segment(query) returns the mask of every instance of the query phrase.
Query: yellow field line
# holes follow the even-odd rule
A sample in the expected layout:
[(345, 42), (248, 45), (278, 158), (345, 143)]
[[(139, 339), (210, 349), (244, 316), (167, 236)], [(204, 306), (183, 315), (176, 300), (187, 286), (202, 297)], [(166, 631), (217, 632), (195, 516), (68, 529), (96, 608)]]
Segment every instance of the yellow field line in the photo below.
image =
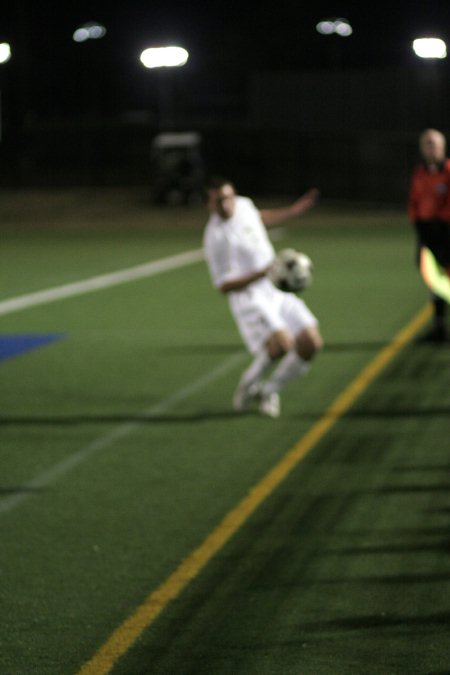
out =
[(167, 605), (178, 596), (191, 580), (196, 577), (215, 554), (222, 549), (227, 542), (305, 456), (341, 417), (394, 357), (414, 336), (429, 319), (431, 315), (431, 308), (428, 304), (394, 338), (359, 374), (328, 408), (324, 414), (298, 442), (261, 480), (235, 508), (230, 511), (199, 547), (195, 549), (161, 585), (147, 597), (134, 613), (121, 624), (92, 658), (81, 669), (77, 675), (104, 675), (110, 672), (119, 658), (129, 650), (144, 630), (148, 628)]

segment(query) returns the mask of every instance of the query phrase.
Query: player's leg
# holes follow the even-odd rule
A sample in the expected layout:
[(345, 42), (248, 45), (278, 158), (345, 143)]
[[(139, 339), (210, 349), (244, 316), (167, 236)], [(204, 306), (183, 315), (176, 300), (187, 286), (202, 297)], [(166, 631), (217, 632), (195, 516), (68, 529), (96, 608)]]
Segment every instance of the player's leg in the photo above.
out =
[(272, 361), (267, 350), (264, 348), (257, 352), (249, 366), (243, 373), (233, 396), (233, 408), (238, 412), (242, 412), (248, 409), (250, 405), (257, 395), (259, 390), (259, 384), (267, 370), (271, 367)]
[(434, 294), (432, 294), (431, 299), (433, 310), (433, 323), (431, 328), (423, 335), (419, 337), (419, 342), (448, 342), (450, 339), (446, 323), (447, 311), (448, 306), (445, 300)]
[[(233, 406), (235, 410), (240, 411), (246, 410), (255, 399), (261, 397), (262, 382), (262, 378), (274, 363), (289, 353), (295, 352), (296, 346), (296, 341), (295, 337), (290, 330), (283, 328), (274, 331), (268, 338), (264, 347), (257, 353), (249, 367), (244, 371), (234, 395), (233, 400)], [(271, 406), (267, 400), (271, 397), (269, 391), (266, 397), (265, 407), (274, 409), (280, 405), (273, 395)], [(264, 408), (264, 404), (261, 400), (262, 407)]]
[(296, 352), (300, 358), (307, 362), (311, 361), (323, 347), (323, 339), (318, 324), (315, 323), (306, 327), (299, 332), (296, 339)]
[(262, 413), (270, 416), (277, 417), (280, 411), (279, 392), (290, 382), (305, 375), (309, 371), (311, 362), (314, 357), (322, 348), (323, 342), (316, 318), (306, 306), (304, 302), (293, 296), (285, 301), (284, 314), (294, 336), (291, 348), (286, 350), (280, 361), (267, 381), (263, 386), (260, 394), (261, 398), (260, 409)]
[[(424, 272), (421, 265), (423, 246), (430, 250), (437, 262), (441, 267), (446, 268), (450, 265), (450, 226), (446, 223), (439, 221), (428, 221), (416, 223), (416, 250), (415, 261), (424, 277)], [(450, 336), (447, 327), (448, 303), (440, 296), (432, 292), (431, 299), (433, 310), (432, 326), (422, 335), (418, 337), (418, 342), (449, 342)]]
[[(269, 338), (274, 331), (273, 322), (270, 305), (265, 296), (259, 297), (258, 291), (254, 290), (252, 296), (240, 298), (231, 308), (240, 334), (248, 350), (253, 356), (253, 360), (243, 373), (233, 396), (233, 408), (240, 413), (247, 410), (257, 397), (262, 379), (273, 364), (273, 360), (278, 357), (273, 346), (274, 351), (269, 350), (267, 346)], [(282, 346), (287, 338), (281, 335), (278, 341)]]
[(261, 392), (261, 412), (269, 414), (270, 409), (274, 411), (272, 416), (277, 416), (276, 411), (277, 407), (276, 396), (287, 384), (296, 379), (304, 376), (309, 372), (311, 362), (314, 357), (322, 347), (322, 339), (319, 330), (317, 326), (310, 326), (301, 330), (295, 341), (295, 347), (287, 352), (281, 360), (266, 383), (264, 385)]
[[(448, 304), (446, 300), (435, 293), (433, 293), (431, 298), (433, 307), (433, 326), (427, 335), (428, 341), (443, 342), (448, 342), (450, 338), (447, 328), (447, 324)], [(441, 267), (446, 268), (450, 261), (450, 226), (445, 223), (440, 223), (440, 228), (437, 234), (433, 249), (431, 249), (435, 257), (437, 262)]]

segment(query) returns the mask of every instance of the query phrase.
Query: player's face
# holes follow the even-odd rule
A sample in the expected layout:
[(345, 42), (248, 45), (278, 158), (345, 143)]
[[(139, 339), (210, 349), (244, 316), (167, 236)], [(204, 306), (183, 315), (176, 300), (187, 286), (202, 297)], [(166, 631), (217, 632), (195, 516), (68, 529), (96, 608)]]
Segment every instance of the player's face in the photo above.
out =
[(431, 164), (439, 163), (445, 159), (446, 149), (445, 138), (439, 133), (432, 131), (424, 133), (420, 140), (420, 151), (426, 163)]
[(210, 210), (217, 213), (222, 218), (226, 220), (233, 216), (235, 208), (235, 191), (231, 185), (225, 185), (220, 188), (209, 191), (209, 206)]

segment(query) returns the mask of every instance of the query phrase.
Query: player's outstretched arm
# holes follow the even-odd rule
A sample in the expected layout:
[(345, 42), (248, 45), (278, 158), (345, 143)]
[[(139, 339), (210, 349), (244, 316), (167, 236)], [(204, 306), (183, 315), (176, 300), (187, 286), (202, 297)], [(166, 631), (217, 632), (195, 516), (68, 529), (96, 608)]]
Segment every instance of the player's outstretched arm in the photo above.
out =
[(218, 290), (224, 294), (245, 288), (252, 283), (264, 277), (267, 273), (269, 268), (265, 266), (265, 268), (251, 272), (247, 274), (224, 283), (220, 286)]
[(316, 204), (319, 196), (319, 191), (315, 188), (311, 188), (298, 199), (289, 206), (280, 208), (268, 209), (262, 209), (260, 212), (263, 223), (268, 227), (274, 226), (294, 217), (302, 215)]

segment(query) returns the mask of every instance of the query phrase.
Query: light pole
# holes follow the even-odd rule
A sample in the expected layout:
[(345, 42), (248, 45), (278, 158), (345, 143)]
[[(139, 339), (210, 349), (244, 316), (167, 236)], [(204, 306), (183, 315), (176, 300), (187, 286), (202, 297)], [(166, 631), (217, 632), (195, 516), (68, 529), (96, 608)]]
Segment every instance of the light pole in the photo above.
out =
[(149, 47), (140, 54), (140, 60), (144, 67), (157, 70), (158, 82), (157, 101), (158, 133), (153, 139), (151, 147), (151, 157), (153, 196), (155, 203), (176, 205), (195, 201), (200, 194), (199, 181), (203, 182), (202, 162), (199, 149), (200, 139), (199, 134), (188, 132), (173, 132), (175, 117), (175, 100), (173, 86), (169, 71), (183, 66), (188, 62), (189, 54), (187, 50), (178, 46)]
[[(9, 43), (5, 42), (0, 43), (0, 65), (7, 63), (11, 58), (11, 48)], [(2, 140), (3, 133), (2, 106), (2, 91), (0, 86), (0, 143)]]
[(172, 127), (174, 120), (174, 94), (171, 81), (168, 73), (171, 69), (184, 66), (188, 62), (189, 54), (187, 50), (178, 46), (164, 46), (162, 47), (151, 47), (143, 50), (140, 56), (140, 61), (146, 68), (158, 70), (159, 79), (158, 82), (158, 125), (161, 131), (163, 126)]
[(102, 65), (103, 48), (99, 44), (108, 31), (100, 22), (91, 20), (77, 27), (72, 34), (72, 40), (77, 46), (75, 47), (78, 57), (79, 76), (78, 85), (80, 89), (77, 104), (80, 108), (80, 134), (80, 145), (81, 151), (79, 155), (83, 164), (82, 169), (85, 180), (94, 181), (101, 164), (99, 157), (98, 131), (101, 117), (103, 104), (102, 89), (104, 85), (104, 75)]
[(444, 60), (447, 56), (447, 47), (445, 41), (440, 38), (434, 37), (421, 37), (413, 40), (412, 44), (412, 48), (415, 54), (421, 61), (426, 63), (426, 67), (421, 74), (423, 78), (421, 84), (424, 89), (422, 89), (420, 98), (423, 100), (425, 108), (425, 115), (424, 126), (440, 126), (444, 121), (446, 115), (442, 115), (442, 102), (445, 98), (443, 90), (445, 86), (445, 79), (442, 74), (439, 62)]
[(347, 19), (343, 18), (332, 17), (319, 21), (316, 26), (316, 29), (321, 35), (330, 36), (332, 44), (332, 64), (334, 68), (341, 68), (341, 51), (340, 38), (348, 37), (352, 35), (353, 29), (350, 23)]
[[(83, 94), (88, 107), (87, 113), (89, 114), (89, 103), (93, 112), (97, 112), (98, 102), (100, 98), (99, 91), (99, 86), (103, 79), (98, 67), (98, 59), (93, 59), (96, 49), (92, 44), (89, 48), (86, 43), (95, 43), (105, 37), (107, 30), (104, 25), (96, 21), (89, 21), (75, 29), (72, 35), (72, 39), (76, 44), (85, 45), (80, 48), (80, 62), (83, 69), (81, 72), (81, 82), (84, 89)], [(96, 55), (99, 57), (100, 53)]]

